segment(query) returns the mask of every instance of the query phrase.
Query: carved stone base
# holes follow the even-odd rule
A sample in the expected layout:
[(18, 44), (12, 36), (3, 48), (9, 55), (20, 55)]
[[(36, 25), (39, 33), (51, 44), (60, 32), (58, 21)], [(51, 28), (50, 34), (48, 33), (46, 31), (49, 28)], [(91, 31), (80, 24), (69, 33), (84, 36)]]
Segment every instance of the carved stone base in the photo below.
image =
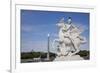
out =
[(61, 56), (59, 57), (57, 56), (54, 61), (61, 61), (74, 60), (85, 60), (83, 58), (78, 55), (75, 55), (71, 56)]

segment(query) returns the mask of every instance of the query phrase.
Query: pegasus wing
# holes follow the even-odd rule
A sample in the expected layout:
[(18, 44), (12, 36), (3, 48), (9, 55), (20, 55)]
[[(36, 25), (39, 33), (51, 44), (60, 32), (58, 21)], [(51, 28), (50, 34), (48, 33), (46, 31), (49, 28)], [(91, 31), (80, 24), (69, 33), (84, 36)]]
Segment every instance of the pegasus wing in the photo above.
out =
[(70, 27), (70, 32), (71, 36), (75, 37), (79, 36), (82, 32), (81, 33), (80, 29), (73, 25)]

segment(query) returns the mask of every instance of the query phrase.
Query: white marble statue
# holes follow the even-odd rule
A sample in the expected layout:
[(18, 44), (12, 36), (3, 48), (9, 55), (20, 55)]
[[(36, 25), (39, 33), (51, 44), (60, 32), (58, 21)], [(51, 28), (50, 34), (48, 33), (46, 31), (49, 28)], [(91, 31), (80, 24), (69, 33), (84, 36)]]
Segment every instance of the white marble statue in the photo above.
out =
[(55, 43), (57, 43), (59, 44), (55, 47), (53, 48), (57, 48), (58, 51), (57, 52), (58, 57), (63, 56), (72, 56), (79, 52), (81, 50), (79, 48), (81, 44), (86, 43), (86, 41), (85, 37), (83, 37), (81, 36), (82, 30), (81, 32), (79, 28), (77, 28), (73, 23), (72, 25), (72, 20), (70, 16), (67, 21), (67, 23), (64, 22), (64, 18), (63, 18), (58, 22), (60, 23), (55, 24), (59, 27), (59, 31), (58, 36), (59, 36), (57, 40), (56, 38), (53, 42), (53, 46), (55, 46)]

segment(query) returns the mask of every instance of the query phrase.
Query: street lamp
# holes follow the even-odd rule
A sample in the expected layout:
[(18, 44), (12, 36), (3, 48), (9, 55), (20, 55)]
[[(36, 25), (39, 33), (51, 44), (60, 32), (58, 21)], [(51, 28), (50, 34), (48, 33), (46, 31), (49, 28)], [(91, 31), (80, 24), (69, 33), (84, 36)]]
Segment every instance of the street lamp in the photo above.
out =
[(50, 58), (50, 52), (49, 54), (50, 45), (49, 47), (50, 43), (50, 34), (47, 35), (48, 39), (47, 50), (48, 48), (47, 53), (47, 60), (50, 60), (49, 56)]

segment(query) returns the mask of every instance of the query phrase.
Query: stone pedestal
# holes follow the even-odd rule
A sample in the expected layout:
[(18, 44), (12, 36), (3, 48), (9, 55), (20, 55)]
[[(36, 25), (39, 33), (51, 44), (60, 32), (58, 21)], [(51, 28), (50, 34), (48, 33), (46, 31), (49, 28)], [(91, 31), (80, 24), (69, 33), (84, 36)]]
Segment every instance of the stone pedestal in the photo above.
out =
[(83, 58), (78, 55), (75, 55), (71, 56), (61, 56), (59, 57), (57, 56), (54, 61), (61, 61), (74, 60), (85, 60)]

